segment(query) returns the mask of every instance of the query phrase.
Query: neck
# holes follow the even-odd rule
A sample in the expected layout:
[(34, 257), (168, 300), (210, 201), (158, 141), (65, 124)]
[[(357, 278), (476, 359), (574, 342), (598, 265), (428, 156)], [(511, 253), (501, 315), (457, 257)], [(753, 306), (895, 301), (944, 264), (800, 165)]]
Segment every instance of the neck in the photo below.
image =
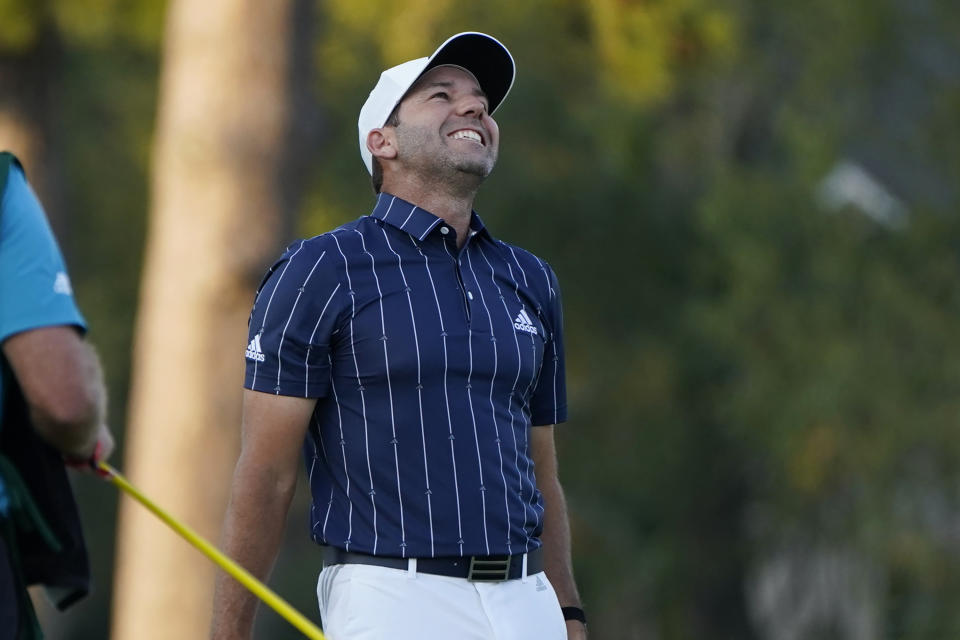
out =
[(469, 188), (457, 189), (434, 181), (429, 184), (419, 180), (408, 179), (401, 181), (384, 181), (383, 190), (426, 210), (442, 219), (456, 232), (457, 246), (462, 247), (467, 237), (475, 195), (479, 184)]

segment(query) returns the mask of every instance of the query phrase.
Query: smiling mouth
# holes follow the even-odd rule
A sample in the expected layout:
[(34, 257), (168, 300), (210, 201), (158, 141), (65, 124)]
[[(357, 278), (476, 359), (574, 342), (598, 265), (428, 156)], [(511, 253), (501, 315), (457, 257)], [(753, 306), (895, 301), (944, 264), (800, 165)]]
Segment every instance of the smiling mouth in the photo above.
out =
[(468, 140), (476, 143), (485, 146), (482, 136), (476, 131), (468, 129), (460, 129), (448, 135), (453, 139), (457, 139)]

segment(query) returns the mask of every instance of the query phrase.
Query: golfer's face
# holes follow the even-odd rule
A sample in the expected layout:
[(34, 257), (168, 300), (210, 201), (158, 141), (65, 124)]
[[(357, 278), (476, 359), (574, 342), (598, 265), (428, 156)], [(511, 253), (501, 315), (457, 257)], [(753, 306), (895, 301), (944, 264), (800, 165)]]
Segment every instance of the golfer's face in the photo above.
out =
[(398, 157), (403, 163), (424, 164), (436, 167), (442, 166), (483, 177), (489, 174), (496, 161), (499, 142), (499, 128), (488, 112), (488, 101), (473, 75), (458, 67), (442, 66), (431, 70), (418, 82), (402, 103), (399, 114), (400, 124), (397, 129)]

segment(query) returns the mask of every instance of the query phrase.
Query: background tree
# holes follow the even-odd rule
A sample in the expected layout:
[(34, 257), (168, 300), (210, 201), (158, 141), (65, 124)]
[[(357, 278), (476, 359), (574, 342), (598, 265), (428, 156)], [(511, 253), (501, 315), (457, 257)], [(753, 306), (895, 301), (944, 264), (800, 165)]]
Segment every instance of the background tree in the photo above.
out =
[[(255, 286), (266, 264), (281, 249), (298, 191), (299, 171), (311, 134), (301, 111), (309, 80), (301, 56), (309, 36), (308, 3), (291, 0), (281, 3), (172, 1), (168, 8), (153, 163), (152, 206), (140, 300), (124, 466), (134, 483), (210, 539), (218, 539), (231, 474), (238, 450), (240, 393), (247, 318)], [(124, 503), (121, 509), (113, 633), (115, 637), (159, 638), (204, 636), (209, 625), (214, 568), (137, 504)]]

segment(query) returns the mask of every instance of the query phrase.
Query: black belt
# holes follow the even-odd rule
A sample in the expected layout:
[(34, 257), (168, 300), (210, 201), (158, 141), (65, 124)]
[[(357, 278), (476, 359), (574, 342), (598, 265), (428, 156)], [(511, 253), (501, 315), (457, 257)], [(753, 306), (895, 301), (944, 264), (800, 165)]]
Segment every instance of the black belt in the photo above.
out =
[[(501, 581), (521, 578), (523, 573), (523, 554), (508, 555), (420, 558), (416, 558), (416, 572), (452, 577), (464, 578), (474, 581)], [(405, 570), (409, 569), (410, 559), (397, 557), (377, 556), (360, 553), (348, 552), (335, 547), (323, 546), (323, 561), (324, 567), (337, 564), (363, 564)], [(542, 549), (538, 548), (526, 554), (527, 560), (526, 573), (531, 576), (543, 570)]]

